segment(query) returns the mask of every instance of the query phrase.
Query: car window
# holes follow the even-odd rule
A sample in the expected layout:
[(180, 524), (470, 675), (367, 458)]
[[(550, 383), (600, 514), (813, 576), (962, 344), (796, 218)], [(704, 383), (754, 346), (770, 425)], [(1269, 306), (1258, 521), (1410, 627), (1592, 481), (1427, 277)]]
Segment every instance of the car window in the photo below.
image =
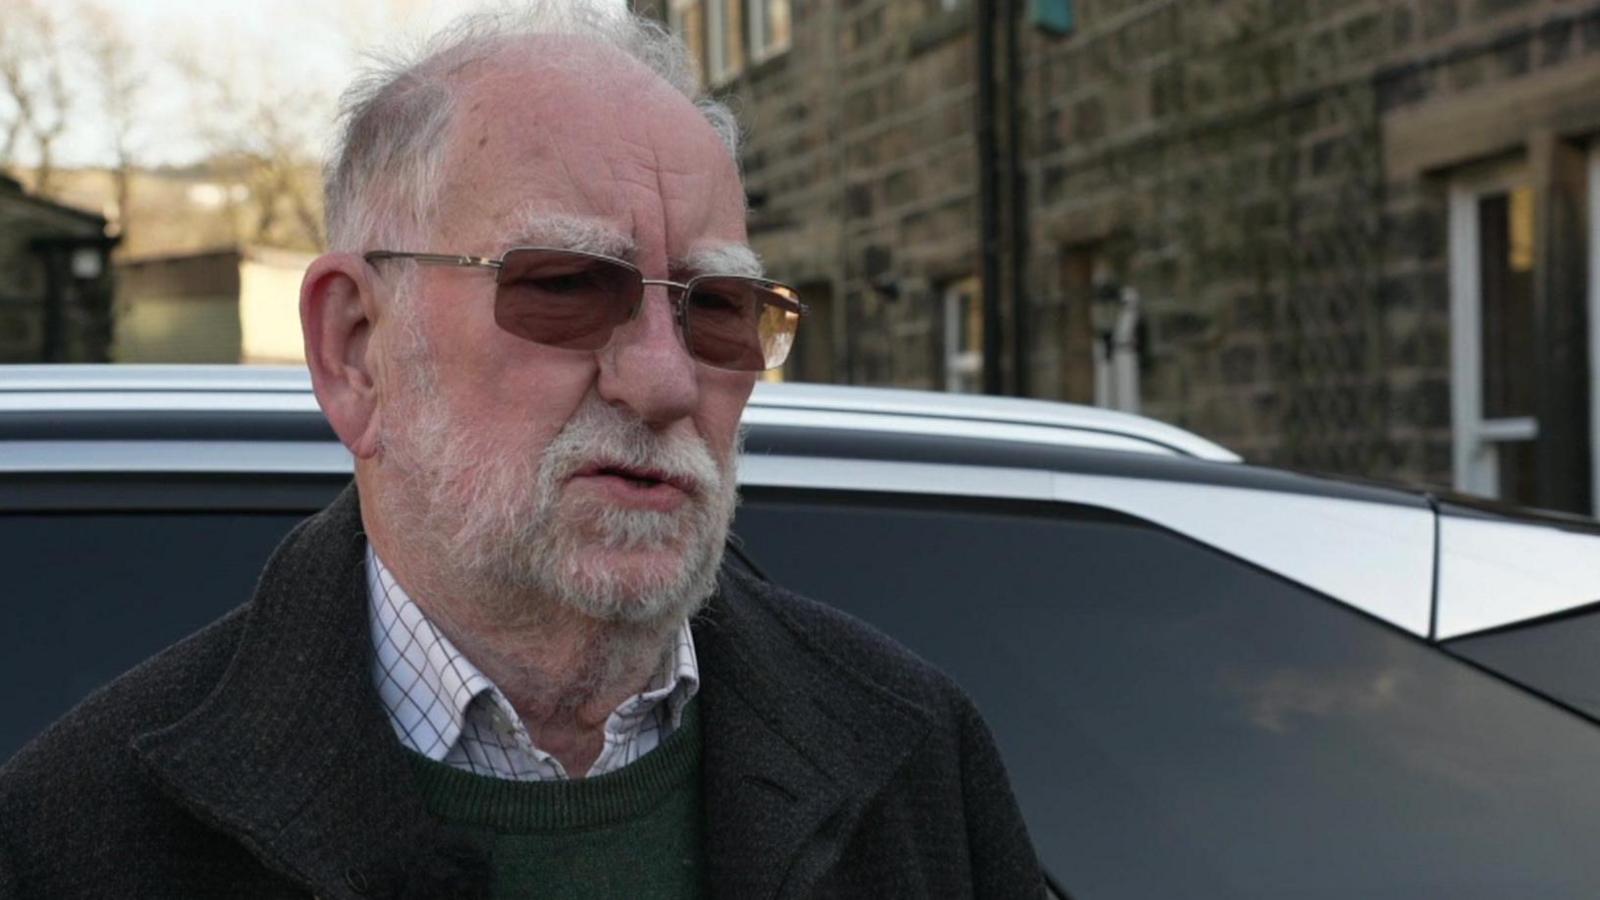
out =
[(152, 654), (249, 599), (265, 559), (284, 534), (304, 516), (305, 512), (79, 512), (0, 513), (0, 559), (6, 572), (4, 627), (0, 632), (0, 761), (88, 694)]
[(1445, 645), (1453, 652), (1592, 717), (1600, 718), (1600, 643), (1600, 608), (1590, 605), (1566, 614), (1451, 641)]
[(752, 489), (735, 523), (747, 551), (774, 580), (844, 608), (880, 626), (950, 673), (974, 697), (997, 736), (1041, 857), (1072, 897), (1098, 898), (1170, 896), (1412, 898), (1417, 897), (1600, 896), (1600, 858), (1590, 846), (1600, 820), (1600, 729), (1373, 619), (1248, 564), (1132, 518), (1081, 507)]
[[(1595, 896), (1600, 874), (1584, 837), (1600, 825), (1600, 739), (1592, 726), (1365, 616), (1240, 561), (1133, 518), (1080, 506), (751, 489), (735, 525), (745, 548), (774, 579), (873, 621), (949, 672), (973, 695), (997, 735), (1041, 855), (1072, 897), (1219, 896)], [(265, 555), (308, 509), (272, 512), (31, 512), (0, 515), (0, 546), (12, 576), (0, 652), (5, 717), (0, 726), (1, 759), (96, 686), (248, 598)]]

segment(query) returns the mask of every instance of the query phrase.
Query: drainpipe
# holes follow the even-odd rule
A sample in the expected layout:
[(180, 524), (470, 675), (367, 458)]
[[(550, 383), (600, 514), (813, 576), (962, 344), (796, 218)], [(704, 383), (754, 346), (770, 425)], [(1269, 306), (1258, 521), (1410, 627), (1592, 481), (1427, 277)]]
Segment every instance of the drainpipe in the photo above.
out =
[(996, 31), (995, 26), (996, 7), (1009, 0), (975, 0), (974, 7), (977, 92), (976, 117), (976, 134), (979, 171), (980, 231), (980, 278), (983, 309), (982, 384), (984, 393), (996, 396), (1003, 393), (1001, 314), (1001, 227), (998, 176), (999, 149), (994, 126), (997, 112), (994, 72)]
[(1006, 119), (1006, 196), (1009, 206), (1009, 229), (1007, 245), (1009, 267), (1010, 331), (1012, 350), (1013, 393), (1021, 398), (1029, 395), (1028, 337), (1027, 244), (1027, 207), (1021, 158), (1022, 136), (1020, 91), (1022, 86), (1019, 38), (1021, 17), (1017, 0), (1000, 0), (1005, 12), (1005, 56), (1004, 103)]

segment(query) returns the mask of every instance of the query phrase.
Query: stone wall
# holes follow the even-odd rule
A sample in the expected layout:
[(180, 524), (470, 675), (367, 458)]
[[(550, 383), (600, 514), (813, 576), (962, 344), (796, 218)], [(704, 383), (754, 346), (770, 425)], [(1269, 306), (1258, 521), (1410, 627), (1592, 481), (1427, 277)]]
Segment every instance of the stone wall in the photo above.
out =
[[(1548, 70), (1600, 84), (1600, 17), (1571, 3), (1453, 0), (1278, 3), (1264, 0), (1201, 4), (1152, 2), (1085, 3), (1078, 33), (1062, 40), (1030, 33), (1026, 39), (1035, 301), (1044, 305), (1060, 292), (1050, 267), (1063, 246), (1102, 244), (1121, 280), (1140, 287), (1150, 317), (1145, 411), (1214, 437), (1255, 459), (1325, 470), (1372, 473), (1448, 484), (1450, 476), (1449, 327), (1445, 248), (1445, 178), (1453, 168), (1519, 149), (1516, 143), (1440, 156), (1429, 165), (1399, 170), (1386, 155), (1386, 135), (1417, 111), (1463, 100), (1472, 107)], [(1589, 115), (1566, 112), (1547, 125), (1581, 134)], [(1433, 136), (1435, 144), (1459, 146), (1460, 135), (1448, 128)]]
[[(1446, 247), (1448, 178), (1468, 166), (1526, 153), (1535, 133), (1569, 145), (1600, 131), (1600, 5), (1556, 0), (1079, 0), (1075, 32), (1058, 37), (1025, 26), (1020, 38), (1020, 146), (1026, 214), (1028, 383), (1035, 395), (1085, 401), (1092, 395), (1089, 298), (1103, 281), (1136, 288), (1145, 308), (1143, 411), (1212, 437), (1262, 462), (1448, 484), (1451, 478), (1450, 333)], [(794, 48), (718, 88), (740, 108), (751, 135), (743, 159), (753, 203), (753, 240), (775, 274), (829, 300), (801, 343), (825, 334), (829, 371), (808, 359), (804, 378), (927, 387), (944, 386), (942, 288), (980, 269), (972, 1), (948, 11), (938, 0), (819, 0), (795, 3)]]
[(973, 141), (973, 53), (964, 15), (930, 16), (928, 3), (799, 3), (794, 6), (794, 44), (788, 53), (757, 65), (722, 91), (742, 116), (749, 137), (742, 161), (752, 202), (752, 240), (773, 274), (799, 286), (817, 314), (806, 324), (808, 346), (800, 349), (810, 379), (941, 387), (942, 336), (931, 293), (940, 282), (969, 276), (977, 244)]

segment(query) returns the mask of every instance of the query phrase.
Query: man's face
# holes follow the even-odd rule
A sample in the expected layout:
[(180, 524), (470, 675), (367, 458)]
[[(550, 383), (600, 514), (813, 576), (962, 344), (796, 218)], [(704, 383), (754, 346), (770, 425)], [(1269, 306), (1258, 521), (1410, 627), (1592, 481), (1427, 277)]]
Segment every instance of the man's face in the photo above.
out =
[[(756, 376), (702, 366), (687, 355), (662, 288), (648, 287), (640, 311), (598, 352), (539, 346), (500, 330), (494, 322), (492, 272), (421, 267), (414, 277), (411, 311), (379, 327), (390, 363), (382, 390), (383, 457), (412, 527), (427, 528), (442, 557), (429, 563), (507, 595), (534, 591), (601, 619), (651, 621), (684, 614), (710, 591), (731, 511), (738, 421)], [(726, 147), (688, 101), (630, 60), (594, 45), (551, 40), (542, 64), (503, 62), (469, 74), (459, 97), (434, 236), (422, 250), (496, 257), (514, 246), (563, 246), (626, 257), (649, 278), (685, 281), (716, 258), (739, 260), (746, 240), (742, 186)], [(504, 609), (507, 616), (540, 611)]]

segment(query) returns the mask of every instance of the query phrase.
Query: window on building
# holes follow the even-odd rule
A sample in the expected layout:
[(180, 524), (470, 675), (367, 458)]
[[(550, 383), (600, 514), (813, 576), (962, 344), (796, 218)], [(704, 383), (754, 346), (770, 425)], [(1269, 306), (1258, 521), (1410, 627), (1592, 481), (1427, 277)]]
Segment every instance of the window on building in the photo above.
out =
[(943, 292), (945, 390), (953, 392), (979, 393), (982, 388), (983, 364), (983, 318), (981, 286), (977, 277), (970, 277), (948, 285)]
[(1535, 342), (1534, 267), (1535, 226), (1534, 193), (1521, 169), (1511, 169), (1456, 182), (1451, 197), (1452, 378), (1456, 488), (1523, 504), (1535, 501), (1535, 442), (1539, 432), (1533, 362), (1539, 353)]
[(706, 43), (705, 0), (669, 0), (667, 18), (669, 30), (684, 42), (700, 80), (704, 81), (707, 72)]
[(792, 0), (668, 0), (667, 21), (669, 29), (685, 41), (703, 83), (722, 84), (740, 75), (750, 63), (757, 63), (787, 51), (791, 47)]
[(744, 0), (706, 0), (707, 49), (709, 65), (708, 69), (711, 83), (720, 84), (738, 76), (745, 68), (744, 16)]
[(1486, 419), (1526, 418), (1535, 414), (1534, 382), (1528, 362), (1534, 353), (1533, 278), (1533, 191), (1525, 186), (1478, 197), (1480, 291), (1482, 306), (1481, 330), (1483, 353), (1483, 406)]
[(748, 8), (749, 38), (749, 57), (754, 62), (759, 62), (787, 51), (791, 44), (791, 0), (745, 0)]

